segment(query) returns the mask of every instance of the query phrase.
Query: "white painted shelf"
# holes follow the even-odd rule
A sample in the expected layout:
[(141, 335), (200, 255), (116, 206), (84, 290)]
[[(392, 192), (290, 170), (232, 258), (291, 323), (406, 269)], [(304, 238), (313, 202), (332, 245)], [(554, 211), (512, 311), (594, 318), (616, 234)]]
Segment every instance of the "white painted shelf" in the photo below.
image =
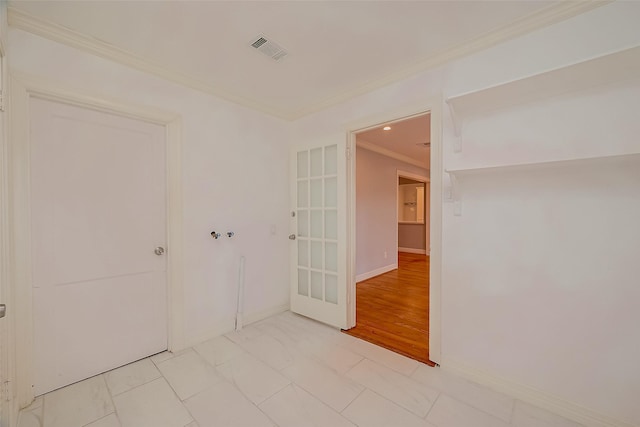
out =
[[(454, 124), (456, 136), (461, 137), (464, 122), (470, 118), (511, 107), (549, 98), (568, 93), (581, 91), (595, 87), (622, 81), (635, 79), (640, 80), (640, 47), (634, 47), (564, 67), (548, 71), (484, 89), (450, 97), (446, 101), (450, 109)], [(461, 151), (461, 142), (458, 142), (455, 151)]]
[(455, 175), (461, 177), (482, 173), (508, 171), (517, 171), (536, 170), (546, 168), (550, 168), (567, 167), (577, 165), (583, 165), (604, 166), (609, 165), (614, 166), (623, 162), (634, 161), (640, 161), (640, 153), (631, 153), (629, 154), (615, 155), (592, 157), (564, 160), (559, 160), (538, 162), (477, 167), (450, 169), (446, 169), (445, 172), (451, 175)]
[(451, 190), (451, 197), (454, 204), (454, 215), (459, 216), (462, 212), (461, 181), (468, 178), (482, 174), (501, 172), (521, 172), (554, 169), (562, 169), (574, 166), (591, 166), (599, 168), (608, 167), (619, 167), (624, 164), (635, 163), (640, 163), (640, 153), (628, 153), (630, 154), (613, 155), (573, 159), (502, 165), (475, 167), (452, 169), (445, 169), (445, 172), (450, 175), (452, 187)]

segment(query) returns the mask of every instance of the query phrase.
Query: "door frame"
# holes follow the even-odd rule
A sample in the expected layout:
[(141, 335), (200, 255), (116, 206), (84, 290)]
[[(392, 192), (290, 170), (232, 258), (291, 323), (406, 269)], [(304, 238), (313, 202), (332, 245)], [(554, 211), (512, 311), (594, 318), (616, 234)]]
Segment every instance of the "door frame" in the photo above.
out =
[[(402, 177), (409, 178), (415, 180), (424, 184), (425, 194), (425, 198), (427, 193), (427, 186), (430, 186), (430, 178), (422, 175), (408, 172), (400, 169), (396, 169), (396, 183), (398, 183), (399, 178)], [(399, 236), (398, 234), (400, 222), (399, 219), (399, 213), (396, 208), (396, 247), (399, 251)], [(399, 201), (400, 197), (399, 184), (396, 184), (396, 206), (399, 207)], [(425, 241), (431, 241), (426, 239), (430, 232), (430, 227), (425, 227)], [(429, 202), (429, 210), (425, 209), (425, 215), (429, 214), (429, 220), (431, 216), (431, 206)], [(429, 249), (427, 246), (425, 249), (425, 254), (429, 256)], [(429, 193), (430, 196), (430, 190)]]
[(14, 368), (16, 360), (13, 350), (15, 343), (14, 326), (15, 309), (10, 287), (10, 238), (11, 230), (9, 222), (9, 186), (8, 171), (9, 167), (8, 152), (9, 128), (8, 99), (8, 67), (6, 54), (7, 36), (7, 7), (6, 2), (0, 2), (0, 93), (2, 97), (1, 123), (0, 130), (0, 302), (7, 305), (7, 313), (0, 323), (0, 425), (14, 426), (17, 422), (18, 412), (17, 402), (14, 398), (15, 370)]
[(181, 132), (182, 120), (180, 115), (151, 107), (135, 105), (108, 98), (100, 94), (90, 94), (80, 90), (61, 87), (53, 82), (22, 74), (10, 73), (11, 109), (9, 148), (9, 202), (10, 226), (14, 233), (10, 236), (11, 262), (11, 286), (13, 291), (15, 319), (14, 334), (21, 339), (15, 339), (16, 375), (16, 397), (20, 408), (24, 407), (31, 403), (34, 397), (33, 388), (33, 336), (31, 275), (32, 271), (30, 217), (30, 154), (29, 126), (30, 122), (29, 103), (30, 98), (39, 98), (91, 109), (165, 126), (166, 161), (167, 223), (167, 248), (168, 350), (179, 351), (185, 346), (184, 330), (182, 234)]
[(380, 113), (374, 114), (346, 124), (344, 128), (347, 139), (347, 212), (348, 218), (347, 241), (347, 328), (356, 326), (356, 183), (355, 176), (356, 158), (356, 134), (365, 130), (376, 127), (384, 123), (392, 123), (431, 112), (431, 120), (430, 197), (430, 267), (429, 278), (430, 282), (429, 299), (429, 359), (437, 364), (441, 362), (441, 297), (442, 249), (443, 163), (442, 136), (442, 123), (443, 97), (439, 95), (426, 98), (421, 102), (388, 109)]

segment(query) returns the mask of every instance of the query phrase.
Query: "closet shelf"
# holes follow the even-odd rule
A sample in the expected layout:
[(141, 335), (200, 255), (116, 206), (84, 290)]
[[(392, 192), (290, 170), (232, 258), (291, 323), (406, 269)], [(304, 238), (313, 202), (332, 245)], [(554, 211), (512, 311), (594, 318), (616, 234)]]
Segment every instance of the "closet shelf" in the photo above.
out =
[(445, 169), (451, 180), (451, 200), (454, 204), (453, 214), (459, 217), (462, 213), (462, 197), (461, 184), (465, 178), (476, 176), (480, 174), (500, 172), (517, 172), (532, 171), (548, 169), (560, 169), (575, 166), (598, 167), (596, 168), (609, 167), (621, 167), (626, 164), (635, 163), (640, 163), (640, 153), (629, 153), (631, 154), (613, 155), (582, 158), (566, 160), (548, 161), (529, 163), (513, 164), (493, 166), (488, 166), (469, 168)]
[(590, 166), (614, 166), (631, 161), (640, 161), (640, 153), (631, 153), (627, 154), (602, 156), (564, 160), (560, 160), (502, 165), (449, 169), (445, 169), (446, 173), (460, 177), (481, 173), (485, 173), (511, 171), (515, 172), (519, 171), (536, 170), (550, 168), (560, 168), (579, 165)]
[[(636, 79), (640, 79), (640, 46), (609, 54), (571, 65), (537, 74), (502, 84), (480, 90), (449, 97), (446, 101), (450, 109), (454, 125), (456, 136), (461, 137), (464, 122), (470, 118), (496, 111), (568, 93), (575, 92), (615, 82)], [(461, 143), (458, 142), (456, 151), (461, 151)]]

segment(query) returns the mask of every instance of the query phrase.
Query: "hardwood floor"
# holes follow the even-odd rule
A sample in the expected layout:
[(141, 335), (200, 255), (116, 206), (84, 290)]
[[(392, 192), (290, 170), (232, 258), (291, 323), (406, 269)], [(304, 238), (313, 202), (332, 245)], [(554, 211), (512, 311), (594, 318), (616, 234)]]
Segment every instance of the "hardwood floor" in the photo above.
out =
[(429, 361), (428, 343), (429, 309), (429, 256), (399, 252), (398, 258), (398, 269), (356, 284), (356, 327), (343, 332), (362, 339), (433, 366), (433, 362)]

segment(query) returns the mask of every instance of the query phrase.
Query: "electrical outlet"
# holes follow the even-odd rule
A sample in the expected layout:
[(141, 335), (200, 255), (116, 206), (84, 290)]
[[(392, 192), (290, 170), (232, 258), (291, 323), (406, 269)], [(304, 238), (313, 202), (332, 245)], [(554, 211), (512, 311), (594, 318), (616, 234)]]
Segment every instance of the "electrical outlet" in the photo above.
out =
[(387, 251), (384, 251), (383, 255), (386, 260), (388, 256)]

